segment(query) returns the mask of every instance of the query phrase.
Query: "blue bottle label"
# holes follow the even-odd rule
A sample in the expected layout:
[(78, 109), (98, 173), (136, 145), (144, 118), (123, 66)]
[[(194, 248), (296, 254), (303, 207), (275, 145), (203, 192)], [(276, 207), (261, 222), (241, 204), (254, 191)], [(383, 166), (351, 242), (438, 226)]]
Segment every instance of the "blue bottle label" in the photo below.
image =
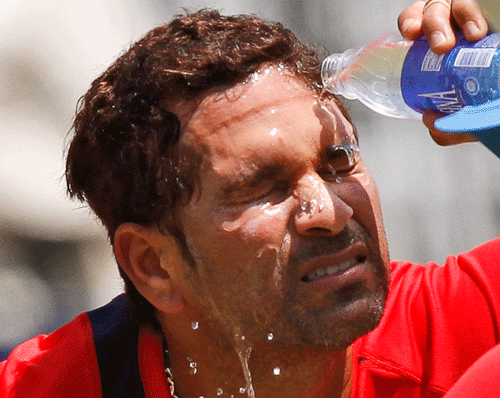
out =
[(499, 73), (500, 63), (500, 34), (494, 33), (475, 43), (470, 43), (460, 36), (457, 45), (453, 50), (443, 55), (437, 55), (430, 51), (427, 41), (423, 38), (414, 43), (406, 56), (402, 71), (401, 80), (402, 95), (407, 105), (419, 112), (429, 109), (437, 110), (443, 113), (452, 113), (467, 105), (476, 105), (484, 103), (490, 100), (500, 98), (500, 77)]

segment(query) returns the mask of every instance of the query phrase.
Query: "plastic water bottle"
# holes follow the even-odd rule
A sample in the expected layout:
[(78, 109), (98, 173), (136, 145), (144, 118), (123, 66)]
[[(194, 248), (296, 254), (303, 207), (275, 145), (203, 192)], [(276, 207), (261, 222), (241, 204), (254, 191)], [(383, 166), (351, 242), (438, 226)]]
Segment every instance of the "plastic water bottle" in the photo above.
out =
[(324, 89), (335, 94), (339, 94), (348, 99), (357, 99), (373, 110), (384, 115), (400, 118), (421, 118), (421, 114), (428, 108), (448, 114), (455, 112), (468, 105), (477, 105), (500, 98), (499, 75), (500, 61), (500, 34), (492, 33), (476, 43), (470, 43), (460, 36), (456, 47), (444, 55), (437, 55), (431, 51), (425, 37), (414, 42), (403, 39), (399, 33), (391, 33), (381, 37), (359, 50), (348, 50), (343, 53), (330, 55), (323, 61), (322, 74)]

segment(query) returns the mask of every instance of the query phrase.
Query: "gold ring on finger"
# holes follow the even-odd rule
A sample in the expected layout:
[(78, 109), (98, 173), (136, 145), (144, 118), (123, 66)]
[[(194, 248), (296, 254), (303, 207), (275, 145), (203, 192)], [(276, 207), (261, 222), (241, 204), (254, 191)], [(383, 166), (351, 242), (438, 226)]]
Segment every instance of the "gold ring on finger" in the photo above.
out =
[(432, 6), (437, 4), (441, 4), (448, 8), (449, 9), (451, 9), (451, 4), (452, 0), (427, 0), (424, 6), (423, 11), (424, 12)]

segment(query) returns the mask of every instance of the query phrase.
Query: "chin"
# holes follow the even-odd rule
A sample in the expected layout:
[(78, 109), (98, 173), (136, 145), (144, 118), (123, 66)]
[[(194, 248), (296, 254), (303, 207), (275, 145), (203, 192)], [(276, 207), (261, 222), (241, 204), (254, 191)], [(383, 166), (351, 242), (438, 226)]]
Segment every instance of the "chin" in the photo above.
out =
[(329, 348), (335, 351), (340, 351), (345, 349), (351, 345), (354, 341), (370, 332), (377, 327), (383, 315), (388, 290), (385, 284), (376, 291), (368, 295), (349, 300), (337, 306), (331, 311), (321, 311), (321, 313), (316, 313), (303, 310), (293, 328), (295, 330), (294, 337), (290, 334), (289, 337), (296, 339), (296, 343), (304, 347), (315, 348)]

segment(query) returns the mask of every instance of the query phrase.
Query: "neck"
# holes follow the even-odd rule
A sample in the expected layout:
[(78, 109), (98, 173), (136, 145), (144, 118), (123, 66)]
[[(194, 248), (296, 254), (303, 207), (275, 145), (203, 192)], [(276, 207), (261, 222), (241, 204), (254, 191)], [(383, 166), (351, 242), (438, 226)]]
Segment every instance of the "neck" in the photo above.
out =
[(200, 331), (187, 330), (177, 333), (171, 322), (168, 328), (164, 330), (169, 346), (169, 354), (176, 393), (181, 398), (216, 397), (251, 397), (262, 398), (273, 397), (320, 398), (325, 397), (346, 398), (350, 397), (352, 373), (352, 352), (350, 347), (340, 352), (334, 352), (326, 348), (309, 349), (298, 346), (283, 346), (274, 341), (258, 342), (254, 343), (245, 339), (238, 341), (224, 341), (220, 336), (216, 339), (204, 334)]

